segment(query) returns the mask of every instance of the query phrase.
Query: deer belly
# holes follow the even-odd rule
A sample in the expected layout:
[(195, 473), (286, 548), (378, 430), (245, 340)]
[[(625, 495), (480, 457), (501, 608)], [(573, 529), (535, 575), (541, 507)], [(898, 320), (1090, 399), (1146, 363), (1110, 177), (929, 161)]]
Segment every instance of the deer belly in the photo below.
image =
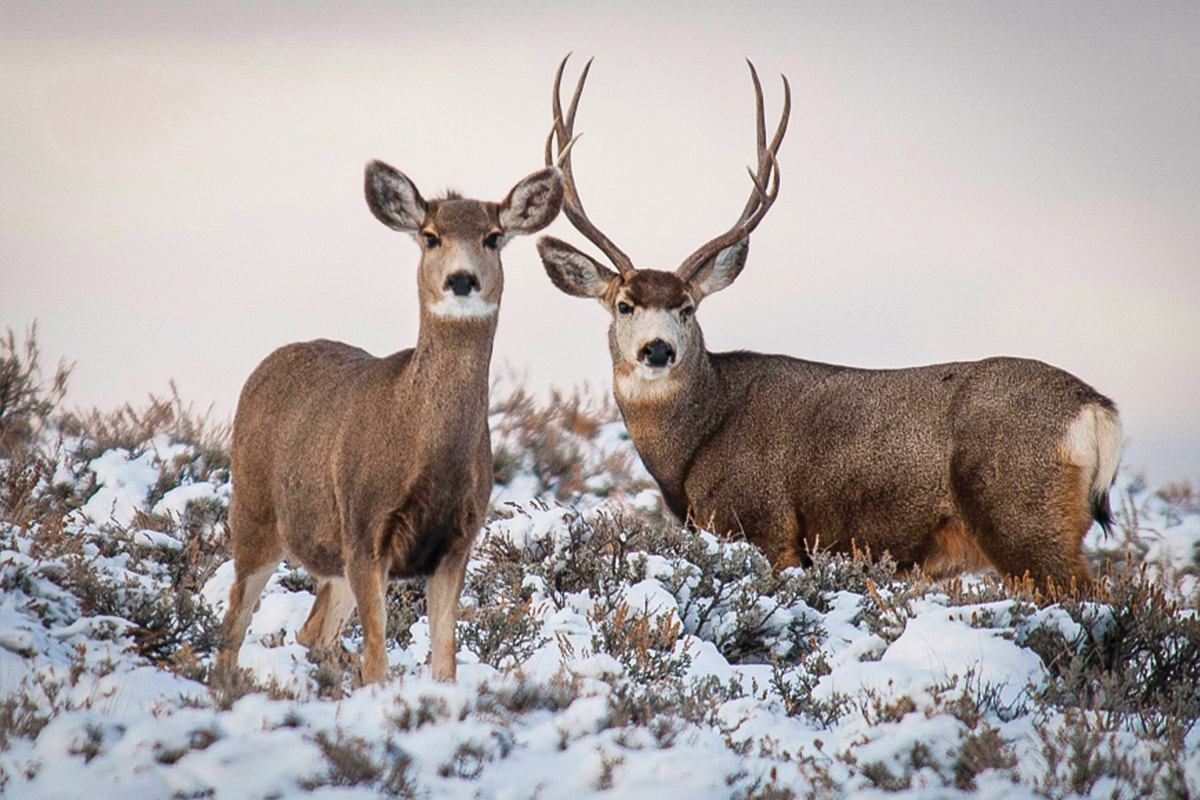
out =
[(475, 529), (465, 523), (463, 511), (458, 508), (443, 510), (422, 508), (414, 505), (409, 505), (395, 513), (380, 550), (390, 562), (389, 575), (394, 578), (410, 578), (430, 575), (434, 572), (444, 556), (459, 539), (467, 535), (473, 535)]

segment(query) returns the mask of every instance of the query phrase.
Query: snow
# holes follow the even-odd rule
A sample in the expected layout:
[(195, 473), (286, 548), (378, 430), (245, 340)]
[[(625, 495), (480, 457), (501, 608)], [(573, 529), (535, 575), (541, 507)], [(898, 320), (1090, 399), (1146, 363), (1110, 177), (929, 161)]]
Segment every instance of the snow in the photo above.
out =
[[(458, 684), (436, 684), (425, 663), (430, 642), (426, 617), (411, 625), (407, 647), (389, 647), (389, 680), (332, 698), (323, 695), (306, 649), (295, 642), (314, 597), (284, 580), (291, 568), (282, 564), (268, 583), (238, 659), (267, 691), (250, 692), (222, 711), (203, 684), (137, 655), (135, 623), (88, 607), (64, 579), (82, 560), (124, 593), (159, 592), (172, 586), (166, 568), (123, 547), (180, 554), (186, 544), (173, 533), (135, 528), (141, 514), (182, 519), (191, 503), (229, 504), (228, 481), (186, 478), (149, 503), (170, 463), (195, 456), (187, 447), (159, 436), (138, 453), (111, 449), (65, 477), (91, 472), (97, 491), (65, 523), (79, 555), (33, 556), (36, 532), (0, 522), (0, 700), (28, 704), (47, 718), (37, 735), (10, 735), (0, 754), (0, 790), (7, 798), (377, 797), (380, 784), (337, 785), (321, 742), (357, 743), (375, 764), (390, 765), (402, 754), (419, 796), (458, 798), (724, 798), (759, 787), (788, 787), (800, 797), (829, 780), (833, 796), (882, 797), (881, 781), (895, 780), (893, 796), (915, 798), (1029, 798), (1054, 769), (1043, 759), (1043, 738), (1071, 728), (1066, 712), (1032, 711), (1051, 677), (1044, 662), (1025, 642), (1034, 630), (1052, 633), (1069, 642), (1103, 634), (1114, 614), (1104, 603), (1084, 604), (1074, 616), (1058, 604), (1020, 607), (1010, 599), (956, 605), (937, 588), (906, 598), (898, 585), (877, 592), (826, 591), (818, 610), (799, 598), (785, 605), (763, 596), (746, 608), (717, 603), (699, 624), (697, 567), (681, 558), (634, 551), (623, 559), (636, 578), (615, 586), (612, 597), (562, 589), (541, 574), (527, 574), (514, 583), (528, 596), (538, 635), (527, 657), (510, 670), (497, 670), (460, 645)], [(591, 469), (583, 495), (560, 505), (531, 471), (519, 471), (493, 492), (493, 514), (482, 537), (498, 537), (551, 566), (566, 562), (573, 526), (612, 512), (659, 515), (662, 500), (655, 489), (631, 488), (601, 468), (608, 457), (633, 451), (621, 423), (605, 423), (582, 450)], [(624, 693), (639, 691), (627, 659), (598, 649), (600, 617), (622, 603), (639, 615), (684, 626), (668, 657), (680, 659), (679, 687), (737, 687), (693, 717), (671, 708), (640, 724), (621, 719)], [(1182, 598), (1194, 590), (1200, 515), (1169, 509), (1144, 490), (1138, 495), (1141, 547), (1147, 568), (1167, 576)], [(774, 651), (790, 661), (731, 663), (719, 646), (743, 624), (748, 608), (760, 613), (771, 636), (783, 637), (792, 622), (811, 623), (820, 634), (813, 654), (792, 654), (781, 637)], [(990, 726), (1019, 759), (1010, 769), (984, 769), (967, 788), (952, 784), (963, 741)], [(1184, 734), (1179, 776), (1190, 792), (1200, 792), (1200, 728), (1192, 724)], [(235, 574), (227, 561), (200, 588), (199, 597), (220, 616)], [(736, 565), (753, 555), (749, 546), (701, 534), (699, 549)], [(1115, 731), (1111, 739), (1141, 763), (1150, 763), (1148, 744), (1127, 731)], [(824, 720), (787, 709), (796, 699), (842, 712)], [(881, 597), (894, 604), (886, 627), (874, 626), (865, 612)], [(1091, 784), (1088, 794), (1099, 798), (1123, 787), (1110, 775)], [(958, 709), (971, 699), (987, 698), (973, 724)], [(344, 643), (353, 652), (361, 644), (349, 628)], [(488, 563), (477, 556), (471, 574), (483, 575)], [(1093, 532), (1089, 547), (1113, 547)], [(786, 697), (785, 685), (810, 687)], [(524, 691), (533, 700), (503, 701)]]
[(132, 522), (135, 512), (143, 506), (150, 489), (159, 478), (159, 469), (154, 465), (155, 455), (151, 450), (136, 457), (123, 449), (108, 451), (90, 463), (100, 488), (81, 509), (84, 516), (96, 523), (112, 522), (126, 527)]

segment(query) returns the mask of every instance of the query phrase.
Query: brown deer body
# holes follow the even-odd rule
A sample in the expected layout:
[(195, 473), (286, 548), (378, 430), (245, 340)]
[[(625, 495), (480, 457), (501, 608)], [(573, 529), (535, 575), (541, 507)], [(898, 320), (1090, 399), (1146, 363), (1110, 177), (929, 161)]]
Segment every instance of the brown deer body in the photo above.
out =
[(380, 359), (347, 344), (324, 340), (286, 345), (268, 356), (248, 379), (239, 400), (233, 427), (231, 532), (236, 575), (224, 624), (220, 665), (233, 667), (260, 592), (286, 552), (301, 562), (317, 582), (317, 598), (297, 640), (312, 649), (334, 646), (351, 611), (357, 606), (363, 629), (362, 679), (368, 684), (386, 676), (386, 587), (389, 579), (426, 576), (433, 676), (453, 681), (456, 671), (455, 624), (469, 550), (482, 524), (493, 483), (487, 412), (490, 361), (503, 282), (500, 250), (510, 236), (535, 232), (551, 222), (562, 204), (561, 174), (552, 167), (525, 178), (501, 204), (449, 197), (425, 201), (406, 176), (378, 161), (366, 170), (366, 195), (373, 214), (391, 228), (414, 234), (423, 251), (417, 273), (421, 315), (416, 347)]
[[(749, 235), (775, 200), (780, 178), (775, 155), (786, 129), (789, 101), (771, 143), (765, 137), (761, 88), (755, 74), (760, 164), (751, 173), (755, 188), (738, 223), (689, 257), (677, 271), (639, 270), (585, 217), (567, 159), (564, 165), (567, 216), (618, 267), (615, 273), (565, 242), (543, 236), (538, 247), (551, 281), (571, 295), (596, 298), (613, 314), (608, 336), (614, 371), (614, 392), (633, 442), (673, 513), (723, 534), (741, 535), (764, 550), (777, 569), (802, 564), (809, 548), (868, 548), (938, 577), (990, 565), (1011, 576), (1029, 575), (1040, 585), (1087, 587), (1092, 579), (1080, 545), (1093, 520), (1110, 525), (1107, 495), (1119, 462), (1121, 431), (1114, 404), (1071, 374), (1037, 361), (1006, 357), (895, 370), (868, 370), (749, 352), (709, 353), (693, 312), (704, 297), (731, 284), (745, 264)], [(555, 87), (556, 134), (560, 149), (571, 137), (585, 70), (565, 118), (558, 102), (561, 65)]]

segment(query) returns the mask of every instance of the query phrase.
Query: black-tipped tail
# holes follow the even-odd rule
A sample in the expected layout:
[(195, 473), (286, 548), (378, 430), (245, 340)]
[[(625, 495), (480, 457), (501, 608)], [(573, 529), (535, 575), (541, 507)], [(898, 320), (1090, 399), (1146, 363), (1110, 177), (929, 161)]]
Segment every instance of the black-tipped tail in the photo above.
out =
[(1106, 491), (1093, 492), (1091, 496), (1091, 509), (1093, 518), (1102, 528), (1106, 536), (1112, 534), (1112, 530), (1114, 523), (1114, 519), (1111, 511), (1107, 489)]

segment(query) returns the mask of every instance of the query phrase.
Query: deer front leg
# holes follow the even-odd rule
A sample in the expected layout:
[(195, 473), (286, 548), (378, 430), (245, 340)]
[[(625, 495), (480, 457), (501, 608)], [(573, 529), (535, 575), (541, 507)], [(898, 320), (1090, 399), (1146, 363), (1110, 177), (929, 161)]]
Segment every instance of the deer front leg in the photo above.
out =
[(363, 654), (361, 668), (361, 675), (364, 685), (382, 681), (387, 674), (387, 661), (385, 641), (386, 621), (386, 577), (376, 559), (367, 557), (356, 557), (347, 564), (347, 578), (357, 606), (363, 631)]
[(456, 623), (458, 618), (460, 597), (463, 586), (473, 535), (457, 540), (443, 558), (427, 581), (427, 604), (430, 628), (430, 660), (432, 673), (435, 680), (446, 682), (454, 682), (456, 678)]

